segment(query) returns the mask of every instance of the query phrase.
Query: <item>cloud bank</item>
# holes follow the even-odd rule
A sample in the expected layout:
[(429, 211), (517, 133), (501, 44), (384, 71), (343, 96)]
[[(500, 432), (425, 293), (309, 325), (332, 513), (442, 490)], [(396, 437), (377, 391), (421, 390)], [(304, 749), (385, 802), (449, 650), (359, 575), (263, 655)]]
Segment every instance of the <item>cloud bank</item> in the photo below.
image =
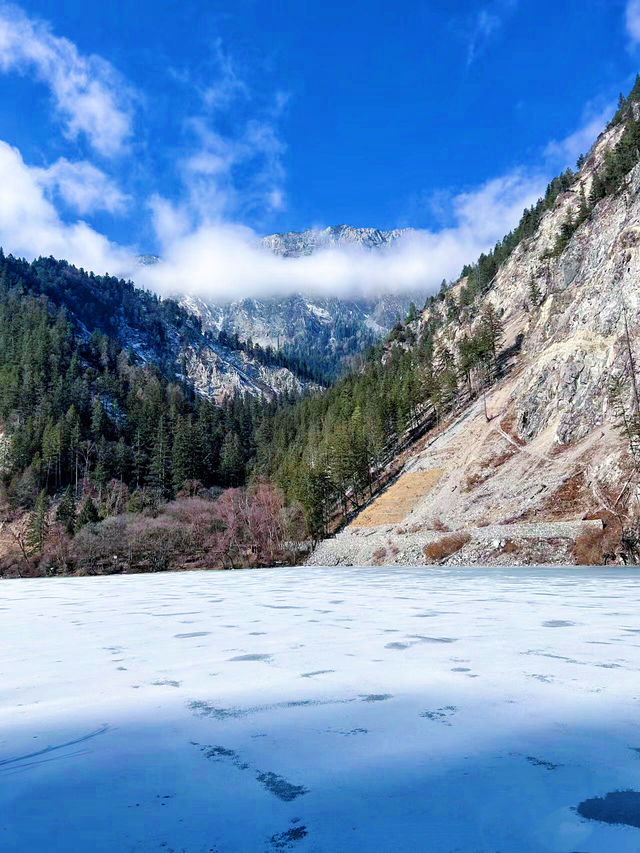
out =
[(340, 247), (317, 251), (313, 255), (284, 259), (260, 248), (256, 234), (245, 227), (230, 224), (207, 223), (186, 234), (170, 236), (162, 247), (162, 263), (140, 270), (137, 276), (139, 282), (162, 293), (188, 292), (209, 299), (234, 299), (239, 295), (256, 297), (297, 292), (325, 295), (363, 295), (385, 291), (433, 291), (443, 278), (452, 278), (458, 275), (462, 266), (495, 244), (518, 220), (524, 208), (535, 202), (543, 191), (546, 181), (542, 176), (532, 176), (517, 171), (487, 182), (473, 191), (460, 194), (453, 198), (454, 226), (436, 232), (416, 230), (382, 250)]
[[(44, 23), (27, 18), (17, 7), (0, 5), (0, 70), (29, 73), (49, 87), (57, 115), (67, 136), (83, 135), (100, 159), (100, 167), (88, 160), (58, 159), (46, 167), (29, 166), (16, 148), (0, 140), (0, 243), (6, 251), (29, 258), (50, 254), (99, 273), (107, 272), (130, 279), (163, 295), (192, 294), (214, 302), (303, 292), (312, 295), (369, 295), (385, 291), (433, 292), (444, 278), (456, 278), (462, 267), (489, 249), (516, 225), (523, 211), (542, 195), (551, 172), (587, 149), (604, 124), (606, 111), (588, 114), (582, 127), (564, 140), (550, 142), (542, 156), (547, 159), (536, 173), (516, 169), (449, 198), (448, 226), (412, 232), (384, 250), (370, 251), (355, 247), (331, 248), (300, 258), (281, 258), (260, 247), (260, 235), (241, 223), (247, 210), (275, 210), (284, 204), (283, 144), (276, 123), (287, 103), (286, 93), (279, 92), (265, 108), (247, 114), (246, 105), (255, 103), (246, 83), (217, 43), (214, 55), (219, 74), (200, 91), (200, 107), (183, 120), (184, 144), (175, 163), (181, 190), (171, 199), (157, 193), (135, 200), (137, 211), (147, 219), (163, 260), (156, 265), (139, 266), (136, 255), (147, 247), (118, 245), (89, 222), (93, 213), (130, 214), (135, 201), (122, 191), (112, 175), (114, 155), (124, 152), (132, 137), (135, 101), (115, 70), (99, 57), (82, 55), (71, 41), (53, 35)], [(488, 12), (477, 19), (477, 38), (488, 38), (500, 24)], [(495, 0), (491, 14), (504, 13), (515, 7), (513, 0)], [(243, 108), (235, 121), (229, 121), (231, 111), (239, 102)]]

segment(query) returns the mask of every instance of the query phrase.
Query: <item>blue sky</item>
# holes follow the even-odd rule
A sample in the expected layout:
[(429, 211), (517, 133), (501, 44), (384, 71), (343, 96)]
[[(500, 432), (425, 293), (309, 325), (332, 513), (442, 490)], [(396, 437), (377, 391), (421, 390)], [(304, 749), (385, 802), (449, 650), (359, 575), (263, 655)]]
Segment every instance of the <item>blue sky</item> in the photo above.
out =
[[(131, 252), (152, 251), (179, 261), (216, 243), (205, 265), (239, 267), (247, 281), (256, 276), (241, 251), (258, 233), (342, 223), (390, 228), (410, 225), (425, 231), (434, 273), (457, 268), (515, 224), (523, 206), (535, 200), (547, 180), (587, 149), (612, 109), (618, 93), (629, 89), (640, 64), (640, 2), (545, 0), (483, 0), (479, 2), (302, 2), (122, 0), (93, 5), (79, 0), (26, 0), (20, 6), (0, 4), (0, 179), (8, 177), (0, 196), (0, 243), (20, 254), (62, 253), (78, 263), (124, 271)], [(262, 289), (274, 287), (283, 275), (276, 267), (265, 275)], [(343, 259), (333, 259), (322, 273), (331, 279)], [(319, 274), (302, 271), (301, 282), (311, 287)]]

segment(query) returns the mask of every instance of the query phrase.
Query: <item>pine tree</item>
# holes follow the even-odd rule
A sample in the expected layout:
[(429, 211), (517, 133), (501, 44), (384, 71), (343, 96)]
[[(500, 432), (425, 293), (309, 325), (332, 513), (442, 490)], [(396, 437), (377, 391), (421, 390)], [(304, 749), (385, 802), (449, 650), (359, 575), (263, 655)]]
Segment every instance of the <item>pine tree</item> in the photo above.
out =
[(30, 553), (37, 555), (43, 553), (48, 527), (47, 513), (49, 508), (49, 500), (44, 488), (39, 494), (32, 512), (30, 516), (26, 536), (26, 544)]
[(60, 522), (64, 525), (66, 530), (69, 535), (73, 535), (75, 529), (76, 519), (76, 504), (74, 492), (72, 486), (68, 486), (58, 507), (56, 515), (56, 520)]
[(98, 440), (104, 433), (106, 422), (106, 418), (102, 402), (99, 397), (96, 396), (93, 400), (91, 406), (91, 424), (90, 429), (95, 439)]
[(504, 332), (502, 325), (492, 304), (488, 301), (482, 313), (481, 326), (481, 336), (486, 341), (490, 351), (494, 367), (495, 368), (497, 364), (497, 353), (504, 337)]
[(194, 451), (191, 440), (192, 430), (190, 421), (178, 416), (175, 423), (172, 453), (172, 481), (174, 491), (178, 492), (186, 481), (194, 478)]
[(408, 323), (412, 322), (418, 318), (418, 311), (415, 303), (411, 300), (408, 313), (405, 322)]
[(599, 201), (606, 196), (606, 188), (605, 183), (600, 172), (596, 172), (592, 180), (592, 184), (588, 198), (588, 205), (589, 209), (593, 209)]
[(160, 415), (156, 436), (153, 447), (149, 469), (149, 482), (151, 486), (164, 496), (168, 496), (170, 489), (170, 458), (168, 438), (165, 426), (165, 420), (163, 415)]
[(145, 450), (141, 428), (137, 428), (133, 446), (133, 476), (135, 480), (135, 487), (139, 489), (144, 481), (147, 468), (147, 454)]
[(585, 193), (584, 183), (581, 183), (579, 197), (579, 205), (577, 217), (577, 225), (581, 224), (589, 218), (590, 212)]
[(535, 280), (531, 279), (528, 286), (528, 290), (529, 300), (532, 307), (537, 307), (541, 300), (542, 295), (540, 290)]
[(100, 517), (98, 510), (92, 498), (91, 497), (87, 497), (82, 504), (76, 520), (76, 532), (86, 525), (98, 522)]
[(238, 435), (234, 432), (227, 432), (223, 441), (220, 454), (220, 470), (225, 483), (231, 486), (236, 486), (240, 484), (242, 480), (243, 464), (243, 457), (241, 443)]

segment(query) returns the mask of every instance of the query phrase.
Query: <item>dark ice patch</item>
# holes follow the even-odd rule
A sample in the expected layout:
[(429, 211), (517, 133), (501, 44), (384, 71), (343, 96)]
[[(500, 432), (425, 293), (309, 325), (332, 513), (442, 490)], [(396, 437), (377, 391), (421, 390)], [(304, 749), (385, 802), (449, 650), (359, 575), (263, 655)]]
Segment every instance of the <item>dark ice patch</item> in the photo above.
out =
[(574, 626), (576, 623), (570, 621), (557, 619), (553, 619), (542, 622), (542, 627), (549, 627), (553, 628)]
[(243, 715), (239, 709), (227, 709), (217, 707), (208, 702), (200, 700), (195, 700), (188, 703), (189, 709), (198, 716), (206, 716), (221, 720), (238, 717)]
[(282, 833), (274, 834), (269, 841), (272, 850), (282, 850), (289, 849), (297, 842), (303, 839), (308, 834), (306, 826), (296, 826)]
[(339, 698), (335, 699), (313, 700), (309, 699), (288, 701), (247, 707), (221, 708), (203, 700), (191, 700), (187, 706), (196, 716), (211, 717), (220, 720), (242, 718), (253, 714), (283, 709), (301, 708), (350, 703), (356, 701), (355, 698)]
[(239, 661), (269, 661), (273, 658), (271, 654), (264, 654), (252, 653), (250, 654), (246, 654), (235, 656), (227, 660), (234, 662)]
[(190, 638), (206, 636), (212, 632), (204, 631), (200, 631), (202, 632), (198, 632), (180, 633), (173, 636), (176, 638)]
[(327, 729), (327, 732), (332, 733), (338, 734), (344, 736), (351, 736), (368, 733), (368, 729), (360, 727), (349, 730), (335, 729)]
[(612, 824), (621, 824), (640, 828), (640, 792), (632, 790), (608, 792), (604, 797), (596, 797), (588, 799), (580, 803), (577, 808), (578, 813), (583, 817)]
[(335, 672), (334, 670), (319, 670), (301, 674), (300, 677), (305, 678), (309, 678), (314, 677), (319, 675), (328, 674)]
[(272, 772), (258, 772), (256, 778), (268, 791), (280, 799), (287, 802), (291, 801), (309, 792), (304, 786), (294, 785), (281, 776)]
[(448, 720), (458, 709), (454, 706), (450, 705), (439, 708), (433, 711), (426, 711), (420, 714), (421, 717), (440, 722), (450, 726), (451, 724)]
[(156, 686), (169, 686), (177, 688), (180, 687), (181, 683), (180, 681), (167, 679), (163, 680), (157, 680), (151, 683)]
[(386, 694), (361, 694), (362, 701), (371, 703), (385, 701), (394, 698), (392, 694), (384, 693)]
[(403, 650), (409, 648), (410, 644), (406, 643), (398, 642), (392, 642), (385, 645), (385, 648), (390, 649), (399, 650)]
[(450, 670), (453, 672), (470, 672), (470, 668), (462, 667), (455, 667)]
[(242, 760), (236, 751), (217, 745), (215, 746), (203, 746), (202, 750), (206, 758), (215, 761), (221, 761), (226, 760), (233, 764), (237, 769), (244, 770), (250, 769), (250, 765)]
[(550, 762), (545, 760), (539, 759), (533, 756), (526, 756), (527, 761), (534, 766), (541, 767), (551, 771), (555, 770), (563, 765)]

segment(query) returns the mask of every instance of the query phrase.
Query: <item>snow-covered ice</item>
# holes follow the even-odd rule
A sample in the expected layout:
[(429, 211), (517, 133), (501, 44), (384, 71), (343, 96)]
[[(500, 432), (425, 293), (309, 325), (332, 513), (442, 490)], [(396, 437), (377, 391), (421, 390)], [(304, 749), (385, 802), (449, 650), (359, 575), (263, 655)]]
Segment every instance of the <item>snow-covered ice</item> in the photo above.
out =
[(640, 576), (636, 570), (604, 569), (297, 568), (265, 570), (0, 582), (0, 851), (173, 851), (231, 853), (246, 851), (412, 851), (481, 853), (537, 851), (607, 853), (640, 850), (640, 828), (585, 819), (575, 809), (581, 801), (618, 790), (640, 789)]

